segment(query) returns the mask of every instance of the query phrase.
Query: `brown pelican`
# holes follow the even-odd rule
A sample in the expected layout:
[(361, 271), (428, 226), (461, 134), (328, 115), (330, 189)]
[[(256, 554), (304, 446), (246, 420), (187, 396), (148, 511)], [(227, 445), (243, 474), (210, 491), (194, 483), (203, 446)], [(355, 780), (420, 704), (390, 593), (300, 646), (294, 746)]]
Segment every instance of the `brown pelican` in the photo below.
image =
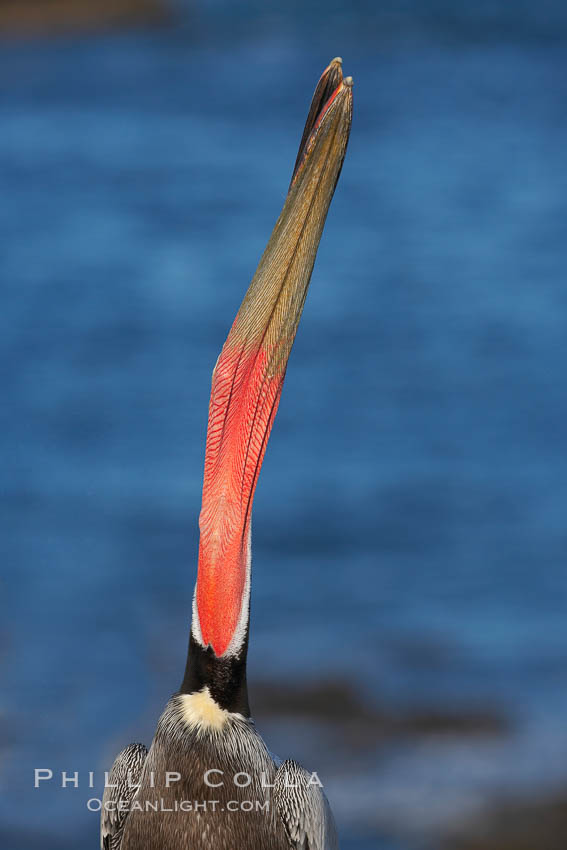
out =
[(294, 761), (281, 761), (269, 752), (251, 720), (246, 679), (251, 569), (251, 513), (255, 487), (281, 394), (287, 363), (300, 318), (326, 216), (339, 177), (349, 137), (352, 112), (352, 78), (343, 79), (341, 59), (336, 58), (326, 67), (314, 93), (286, 201), (213, 371), (205, 459), (197, 581), (195, 589), (186, 670), (180, 689), (166, 704), (149, 751), (142, 744), (132, 744), (119, 754), (110, 773), (101, 811), (101, 847), (105, 850), (304, 850), (329, 850), (338, 846), (333, 819), (319, 782)]

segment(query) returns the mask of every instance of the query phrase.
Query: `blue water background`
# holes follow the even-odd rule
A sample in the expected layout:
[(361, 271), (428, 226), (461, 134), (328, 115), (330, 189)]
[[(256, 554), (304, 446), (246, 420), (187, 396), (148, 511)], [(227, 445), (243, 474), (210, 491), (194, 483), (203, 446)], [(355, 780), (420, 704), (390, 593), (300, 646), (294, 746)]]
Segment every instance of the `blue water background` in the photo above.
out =
[[(97, 817), (85, 809), (117, 751), (130, 740), (150, 740), (160, 709), (182, 674), (194, 579), (206, 415), (212, 367), (283, 201), (312, 88), (327, 60), (340, 52), (355, 80), (355, 116), (348, 156), (326, 228), (256, 498), (250, 681), (273, 680), (344, 678), (370, 699), (405, 708), (497, 706), (511, 720), (512, 732), (500, 740), (434, 739), (394, 742), (380, 752), (352, 750), (332, 731), (273, 723), (265, 731), (272, 749), (301, 758), (322, 773), (347, 849), (431, 847), (448, 824), (502, 793), (531, 793), (567, 781), (567, 570), (567, 398), (564, 385), (567, 344), (567, 16), (559, 3), (472, 21), (466, 5), (386, 4), (376, 19), (369, 4), (335, 5), (317, 30), (318, 10), (306, 10), (302, 29), (282, 5), (273, 19), (253, 5), (230, 21), (227, 5), (211, 4), (173, 30), (2, 45), (0, 132), (2, 535), (2, 697), (3, 847), (97, 847)], [(80, 789), (32, 788), (34, 766), (81, 772)], [(85, 788), (87, 770), (97, 770), (96, 789)]]

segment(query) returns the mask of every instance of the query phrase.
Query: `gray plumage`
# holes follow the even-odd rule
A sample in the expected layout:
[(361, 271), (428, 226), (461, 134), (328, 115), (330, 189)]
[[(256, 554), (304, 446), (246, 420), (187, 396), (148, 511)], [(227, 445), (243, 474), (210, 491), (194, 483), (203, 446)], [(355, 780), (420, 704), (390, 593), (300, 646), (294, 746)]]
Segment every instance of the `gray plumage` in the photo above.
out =
[[(277, 764), (256, 731), (253, 721), (232, 714), (222, 730), (200, 730), (187, 724), (183, 712), (183, 696), (177, 695), (170, 699), (159, 721), (154, 740), (147, 756), (143, 745), (131, 745), (118, 756), (110, 775), (110, 782), (120, 787), (105, 790), (105, 799), (127, 799), (132, 809), (122, 815), (103, 814), (101, 820), (101, 845), (104, 850), (251, 850), (338, 850), (335, 827), (328, 803), (319, 785), (310, 783), (310, 774), (292, 760)], [(181, 778), (167, 786), (165, 772), (179, 773)], [(128, 770), (139, 784), (139, 788), (127, 788)], [(180, 801), (187, 801), (193, 808), (185, 810), (176, 809)], [(215, 772), (210, 777), (213, 787), (203, 777), (212, 767)], [(233, 781), (237, 775), (240, 782), (251, 782), (240, 787)], [(241, 808), (251, 803), (253, 808)]]
[(279, 766), (276, 775), (274, 793), (275, 803), (291, 847), (295, 850), (339, 850), (338, 837), (329, 804), (320, 786), (304, 768), (293, 760), (287, 760)]
[(101, 850), (119, 850), (128, 813), (128, 807), (133, 799), (148, 752), (146, 746), (140, 743), (134, 743), (129, 745), (119, 753), (112, 766), (104, 792), (101, 811)]

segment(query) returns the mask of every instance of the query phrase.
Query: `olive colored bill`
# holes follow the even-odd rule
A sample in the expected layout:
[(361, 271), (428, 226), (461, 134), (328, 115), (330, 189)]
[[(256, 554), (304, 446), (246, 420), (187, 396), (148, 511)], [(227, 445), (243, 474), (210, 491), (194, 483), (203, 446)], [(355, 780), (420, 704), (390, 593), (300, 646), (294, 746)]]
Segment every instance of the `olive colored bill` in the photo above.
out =
[(324, 107), (343, 80), (342, 67), (342, 58), (336, 56), (329, 64), (321, 76), (313, 95), (294, 167), (291, 183), (292, 182), (300, 164), (306, 147), (307, 142)]
[(200, 539), (197, 601), (203, 644), (210, 644), (217, 655), (230, 653), (242, 628), (242, 615), (245, 605), (251, 510), (256, 484), (279, 401), (286, 368), (304, 304), (321, 235), (346, 152), (352, 117), (352, 78), (343, 79), (340, 60), (333, 60), (324, 72), (315, 91), (296, 162), (292, 182), (281, 213), (213, 371), (205, 461), (202, 507), (200, 517)]
[[(312, 108), (308, 122), (312, 127), (300, 150), (301, 155), (282, 211), (247, 292), (225, 345), (254, 346), (259, 343), (270, 356), (270, 374), (285, 368), (298, 325), (324, 225), (345, 156), (352, 120), (352, 78), (342, 80), (321, 108)], [(320, 96), (316, 89), (317, 105)]]

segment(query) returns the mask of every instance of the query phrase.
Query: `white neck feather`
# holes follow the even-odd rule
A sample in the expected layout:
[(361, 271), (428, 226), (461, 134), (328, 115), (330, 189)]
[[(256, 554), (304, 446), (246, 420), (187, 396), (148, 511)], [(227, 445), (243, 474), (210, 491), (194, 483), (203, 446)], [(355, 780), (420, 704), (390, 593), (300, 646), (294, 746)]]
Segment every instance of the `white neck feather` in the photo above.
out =
[(238, 713), (233, 713), (221, 708), (211, 695), (208, 687), (204, 687), (200, 692), (189, 694), (180, 694), (179, 699), (183, 721), (200, 735), (206, 732), (218, 732), (222, 731), (230, 717), (245, 719)]

